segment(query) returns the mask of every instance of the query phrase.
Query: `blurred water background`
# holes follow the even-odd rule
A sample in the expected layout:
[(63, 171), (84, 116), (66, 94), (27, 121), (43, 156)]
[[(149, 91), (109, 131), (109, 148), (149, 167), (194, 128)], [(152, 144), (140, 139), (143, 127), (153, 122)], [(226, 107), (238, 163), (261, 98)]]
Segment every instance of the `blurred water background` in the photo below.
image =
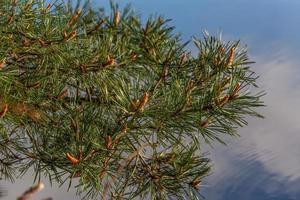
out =
[[(252, 68), (260, 75), (259, 84), (262, 90), (268, 91), (263, 100), (267, 106), (260, 111), (267, 119), (249, 119), (249, 126), (239, 129), (240, 138), (225, 138), (228, 145), (215, 144), (213, 148), (207, 148), (214, 163), (214, 169), (212, 175), (207, 178), (201, 187), (202, 194), (209, 200), (233, 200), (237, 199), (250, 200), (295, 200), (300, 199), (300, 120), (299, 116), (300, 110), (300, 67), (300, 0), (163, 0), (122, 0), (116, 1), (122, 6), (131, 3), (133, 8), (145, 18), (150, 14), (161, 14), (165, 17), (172, 19), (171, 24), (176, 26), (176, 31), (181, 32), (184, 40), (189, 40), (191, 36), (201, 37), (203, 30), (208, 30), (212, 35), (221, 33), (224, 40), (241, 40), (242, 44), (247, 45), (251, 60), (256, 61)], [(32, 182), (32, 174), (28, 173), (23, 179), (11, 184), (6, 182), (2, 184), (8, 195), (3, 200), (12, 200), (22, 193)], [(45, 190), (33, 199), (40, 199), (51, 196), (55, 200), (71, 200), (76, 199), (74, 189), (66, 193), (66, 187), (58, 189), (56, 185), (51, 189), (48, 183)], [(109, 0), (92, 0), (94, 5), (109, 8)]]

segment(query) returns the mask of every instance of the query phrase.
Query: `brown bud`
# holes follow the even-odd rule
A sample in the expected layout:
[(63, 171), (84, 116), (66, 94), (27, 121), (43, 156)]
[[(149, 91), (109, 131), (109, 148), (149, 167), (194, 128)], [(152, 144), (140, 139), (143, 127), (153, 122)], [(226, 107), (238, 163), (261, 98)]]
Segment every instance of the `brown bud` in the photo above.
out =
[(16, 6), (17, 4), (17, 0), (12, 0), (11, 2), (12, 6)]
[(209, 126), (210, 120), (208, 119), (205, 120), (200, 123), (201, 128), (202, 127), (203, 128), (207, 128)]
[(122, 129), (121, 128), (121, 133), (126, 133), (128, 129), (128, 127), (126, 123)]
[(180, 64), (180, 65), (184, 64), (187, 60), (187, 55), (188, 54), (184, 53), (181, 55)]
[(52, 8), (53, 4), (49, 3), (51, 4), (48, 4), (47, 8), (46, 6), (46, 11), (48, 11)]
[(234, 58), (235, 49), (233, 46), (230, 50), (229, 55), (227, 62), (227, 67), (229, 67), (233, 64)]
[(147, 103), (149, 99), (149, 93), (147, 92), (145, 92), (141, 100), (140, 99), (140, 103), (138, 107), (138, 110), (142, 112), (144, 111), (145, 106)]
[(75, 14), (75, 15), (72, 16), (68, 23), (69, 26), (74, 24), (75, 22), (81, 14), (81, 10), (79, 9), (78, 9)]
[(219, 53), (222, 55), (226, 54), (225, 53), (225, 51), (224, 47), (220, 47), (219, 49)]
[(68, 38), (68, 35), (66, 31), (64, 31), (63, 34), (63, 38), (66, 39)]
[(71, 32), (68, 37), (68, 40), (70, 40), (74, 39), (77, 35), (77, 31), (75, 30)]
[(194, 81), (193, 80), (189, 80), (187, 84), (186, 89), (185, 90), (187, 94), (189, 92), (193, 89), (194, 85)]
[(74, 175), (74, 176), (72, 177), (77, 178), (81, 176), (81, 174), (78, 170)]
[(231, 80), (231, 78), (229, 77), (225, 77), (222, 83), (221, 88), (223, 89), (227, 87), (228, 87), (228, 85)]
[(87, 69), (86, 65), (80, 65), (80, 68), (83, 73), (87, 73)]
[(77, 16), (81, 15), (81, 10), (79, 9), (76, 10), (76, 14)]
[(102, 169), (99, 174), (99, 178), (102, 179), (104, 176), (106, 171), (103, 169)]
[(92, 157), (98, 152), (94, 149), (93, 149), (90, 154), (91, 154)]
[(26, 37), (23, 41), (23, 46), (28, 47), (30, 44), (30, 39), (29, 41)]
[(6, 114), (8, 110), (8, 104), (5, 104), (2, 106), (2, 110), (0, 112), (0, 118), (3, 118)]
[(76, 166), (79, 162), (80, 161), (71, 154), (67, 153), (66, 154), (67, 159), (71, 162), (71, 164), (75, 166), (75, 164)]
[(162, 77), (165, 79), (168, 74), (168, 68), (166, 65), (163, 69), (162, 73)]
[(192, 104), (192, 100), (193, 100), (192, 96), (189, 96), (187, 99), (186, 105), (189, 106), (193, 105)]
[(114, 58), (110, 56), (108, 56), (107, 61), (105, 64), (105, 66), (111, 66), (116, 64), (116, 62)]
[(155, 180), (161, 179), (160, 178), (160, 177), (156, 175), (150, 175), (151, 178)]
[(136, 61), (137, 55), (136, 53), (132, 53), (130, 59), (134, 61), (135, 59)]
[(106, 138), (106, 146), (108, 150), (111, 150), (113, 146), (112, 138), (109, 134)]
[(235, 87), (231, 95), (231, 97), (236, 97), (238, 92), (240, 91), (241, 86), (242, 85), (238, 82)]
[(199, 180), (195, 180), (191, 182), (191, 184), (193, 187), (198, 189), (200, 187), (201, 181)]
[(102, 20), (96, 24), (93, 30), (98, 30), (100, 27), (105, 21), (106, 20)]
[(7, 24), (11, 24), (13, 21), (13, 16), (11, 15), (8, 17)]
[(118, 27), (120, 20), (120, 14), (122, 14), (118, 11), (117, 11), (114, 16), (114, 26), (117, 27)]
[(39, 42), (41, 46), (45, 46), (46, 44), (46, 42), (40, 38), (39, 40), (38, 38), (38, 42)]

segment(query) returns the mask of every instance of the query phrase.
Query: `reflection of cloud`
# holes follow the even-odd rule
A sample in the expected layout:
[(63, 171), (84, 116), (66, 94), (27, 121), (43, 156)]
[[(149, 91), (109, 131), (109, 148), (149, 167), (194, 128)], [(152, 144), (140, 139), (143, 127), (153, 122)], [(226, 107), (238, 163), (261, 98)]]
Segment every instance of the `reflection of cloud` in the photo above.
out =
[[(245, 139), (253, 142), (260, 160), (264, 163), (267, 168), (283, 176), (290, 177), (290, 179), (295, 179), (300, 178), (300, 144), (300, 120), (299, 115), (300, 107), (299, 103), (300, 97), (300, 77), (298, 75), (300, 71), (297, 63), (283, 58), (279, 58), (268, 63), (262, 65), (258, 71), (262, 76), (261, 81), (268, 94), (263, 98), (267, 106), (264, 110), (265, 120), (257, 120), (249, 127), (245, 131)], [(272, 159), (262, 154), (266, 150), (273, 154)]]
[[(269, 57), (267, 62), (262, 62), (260, 57), (253, 59), (257, 61), (255, 70), (261, 77), (259, 80), (260, 84), (267, 94), (264, 98), (265, 104), (268, 106), (260, 110), (267, 119), (262, 120), (258, 119), (250, 119), (250, 123), (248, 127), (240, 129), (241, 138), (232, 142), (226, 147), (218, 147), (213, 150), (212, 156), (215, 166), (215, 174), (208, 179), (218, 188), (226, 181), (230, 181), (231, 189), (235, 184), (237, 188), (242, 184), (247, 184), (244, 179), (248, 177), (250, 179), (249, 174), (266, 184), (260, 186), (265, 192), (270, 193), (277, 191), (279, 195), (283, 192), (290, 192), (291, 197), (297, 192), (300, 184), (300, 122), (299, 114), (300, 110), (300, 76), (298, 76), (300, 69), (297, 62), (281, 55), (291, 55), (284, 51)], [(260, 165), (263, 170), (257, 171), (256, 167)], [(248, 186), (256, 183), (251, 182)]]

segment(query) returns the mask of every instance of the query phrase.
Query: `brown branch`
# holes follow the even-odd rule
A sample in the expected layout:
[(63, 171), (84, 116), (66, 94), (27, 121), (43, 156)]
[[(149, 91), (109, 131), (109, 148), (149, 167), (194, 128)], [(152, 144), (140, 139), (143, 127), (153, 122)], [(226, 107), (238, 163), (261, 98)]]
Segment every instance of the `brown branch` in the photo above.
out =
[(40, 182), (38, 184), (31, 187), (22, 194), (22, 196), (18, 197), (17, 200), (29, 200), (32, 196), (33, 195), (37, 192), (43, 189), (44, 188), (44, 184)]

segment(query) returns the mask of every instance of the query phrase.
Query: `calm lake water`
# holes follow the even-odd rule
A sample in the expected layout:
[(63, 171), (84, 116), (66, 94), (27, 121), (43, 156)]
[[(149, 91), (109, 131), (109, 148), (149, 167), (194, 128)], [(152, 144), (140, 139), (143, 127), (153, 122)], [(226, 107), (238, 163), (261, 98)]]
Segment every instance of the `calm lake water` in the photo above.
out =
[[(228, 145), (215, 144), (213, 149), (207, 147), (214, 164), (213, 174), (206, 179), (201, 189), (203, 195), (209, 200), (300, 200), (300, 108), (299, 104), (300, 96), (300, 0), (294, 0), (171, 0), (145, 0), (119, 1), (121, 5), (131, 2), (134, 9), (145, 17), (152, 13), (157, 13), (174, 20), (170, 23), (177, 27), (176, 31), (181, 32), (184, 39), (188, 40), (192, 36), (201, 37), (201, 33), (205, 29), (214, 34), (222, 33), (224, 40), (240, 39), (248, 48), (251, 59), (257, 62), (252, 67), (260, 76), (259, 82), (261, 89), (267, 91), (264, 101), (267, 106), (259, 111), (265, 115), (266, 119), (249, 119), (249, 126), (239, 129), (240, 138), (226, 138)], [(8, 192), (7, 200), (15, 199), (31, 182), (31, 173), (26, 178), (12, 185), (3, 183)], [(44, 190), (36, 199), (51, 196), (56, 200), (76, 199), (73, 191), (66, 193), (65, 188), (59, 189), (55, 187)], [(108, 7), (108, 1), (93, 0), (95, 5)]]

